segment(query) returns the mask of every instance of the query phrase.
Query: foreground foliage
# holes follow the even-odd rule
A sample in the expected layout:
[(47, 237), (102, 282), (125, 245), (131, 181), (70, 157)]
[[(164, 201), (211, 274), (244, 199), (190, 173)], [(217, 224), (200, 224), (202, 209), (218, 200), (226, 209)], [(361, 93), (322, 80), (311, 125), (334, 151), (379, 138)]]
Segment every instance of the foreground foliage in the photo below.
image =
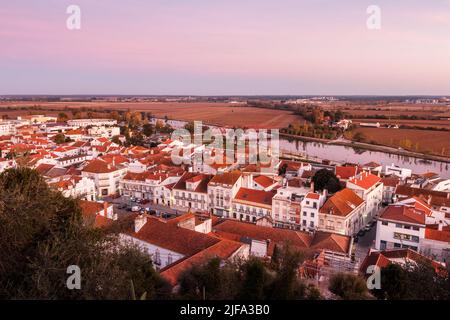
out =
[[(61, 193), (51, 190), (36, 171), (25, 168), (7, 170), (0, 175), (0, 299), (131, 299), (130, 281), (133, 281), (135, 293), (140, 296), (145, 293), (147, 298), (152, 299), (167, 298), (170, 293), (170, 287), (153, 269), (150, 258), (136, 248), (122, 245), (118, 241), (117, 234), (85, 227), (81, 212), (76, 200), (64, 198)], [(68, 276), (67, 268), (72, 265), (80, 266), (81, 273), (81, 290), (69, 290), (66, 285)]]

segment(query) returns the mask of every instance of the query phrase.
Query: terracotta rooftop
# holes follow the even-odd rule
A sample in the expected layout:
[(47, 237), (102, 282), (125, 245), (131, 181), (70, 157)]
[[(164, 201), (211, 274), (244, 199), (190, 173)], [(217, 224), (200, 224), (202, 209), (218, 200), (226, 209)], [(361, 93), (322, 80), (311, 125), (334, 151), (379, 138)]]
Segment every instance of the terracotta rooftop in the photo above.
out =
[(349, 179), (357, 175), (358, 169), (356, 166), (336, 166), (335, 169), (335, 173), (338, 178), (343, 179)]
[(375, 265), (381, 268), (387, 267), (389, 264), (402, 262), (413, 261), (417, 262), (422, 260), (425, 261), (430, 261), (435, 269), (436, 272), (441, 273), (446, 273), (445, 267), (439, 263), (424, 256), (410, 249), (392, 249), (394, 250), (376, 251), (370, 251), (361, 264), (360, 268), (360, 272), (366, 276), (367, 276), (366, 272), (368, 267), (371, 265)]
[(255, 182), (264, 188), (267, 188), (271, 186), (277, 182), (273, 179), (269, 177), (264, 175), (259, 175), (261, 176), (258, 176), (253, 179), (254, 181)]
[(437, 241), (446, 242), (449, 244), (450, 244), (450, 231), (448, 230), (441, 230), (441, 231), (436, 229), (427, 227), (425, 230), (425, 238), (428, 239)]
[(419, 224), (425, 225), (425, 219), (426, 217), (423, 211), (418, 210), (413, 207), (404, 205), (390, 205), (380, 214), (380, 219), (394, 221)]
[(186, 187), (186, 182), (196, 182), (200, 181), (200, 182), (195, 189), (194, 192), (205, 193), (207, 193), (207, 186), (209, 182), (212, 178), (213, 176), (211, 175), (198, 173), (186, 172), (175, 185), (172, 189), (183, 190), (187, 190)]
[(118, 170), (118, 168), (117, 167), (112, 165), (105, 161), (100, 159), (95, 159), (88, 162), (87, 166), (84, 167), (82, 171), (84, 172), (95, 173), (99, 174), (102, 173), (110, 173)]
[(223, 184), (230, 186), (234, 185), (242, 175), (241, 172), (237, 171), (232, 171), (234, 172), (227, 172), (219, 174), (217, 174), (211, 179), (210, 183), (214, 183)]
[(365, 201), (362, 199), (351, 190), (347, 188), (345, 188), (332, 196), (327, 200), (320, 210), (321, 213), (327, 214), (331, 214), (345, 217)]
[(155, 245), (178, 253), (187, 256), (193, 255), (221, 241), (216, 237), (187, 229), (169, 223), (163, 222), (153, 217), (148, 217), (147, 222), (137, 233), (133, 232), (129, 233), (131, 236), (141, 240)]
[(240, 188), (236, 195), (234, 199), (235, 202), (246, 203), (253, 205), (254, 204), (258, 205), (271, 206), (272, 204), (272, 199), (274, 195), (274, 193), (270, 191), (257, 190), (245, 188)]
[(224, 239), (201, 251), (193, 255), (177, 261), (173, 264), (168, 266), (162, 270), (161, 275), (173, 285), (177, 283), (180, 275), (187, 269), (195, 265), (199, 265), (206, 262), (210, 259), (215, 258), (219, 258), (223, 260), (229, 259), (236, 251), (240, 249), (243, 244), (238, 242), (227, 240)]
[(364, 172), (363, 172), (357, 177), (349, 180), (349, 182), (356, 185), (361, 188), (365, 189), (369, 189), (382, 180), (381, 179), (381, 178), (377, 176), (370, 173)]

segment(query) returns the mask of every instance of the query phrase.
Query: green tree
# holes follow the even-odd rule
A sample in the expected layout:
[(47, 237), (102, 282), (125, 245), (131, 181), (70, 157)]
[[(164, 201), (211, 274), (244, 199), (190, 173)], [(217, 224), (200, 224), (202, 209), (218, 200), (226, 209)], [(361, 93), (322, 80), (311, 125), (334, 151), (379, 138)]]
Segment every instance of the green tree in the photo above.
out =
[(312, 179), (314, 183), (314, 187), (315, 191), (321, 191), (325, 189), (327, 189), (330, 193), (334, 193), (342, 189), (339, 180), (333, 172), (329, 170), (325, 169), (321, 169), (316, 172)]
[(143, 127), (142, 131), (144, 135), (148, 137), (152, 135), (154, 132), (154, 126), (152, 124), (146, 123), (148, 124), (144, 124)]
[(329, 290), (333, 293), (345, 300), (358, 300), (367, 299), (369, 296), (368, 292), (367, 285), (363, 278), (353, 274), (345, 273), (337, 273), (331, 277), (329, 285)]
[(64, 122), (68, 120), (68, 117), (66, 113), (62, 112), (60, 112), (59, 114), (58, 112), (58, 117), (57, 117), (59, 122)]
[[(50, 189), (45, 181), (35, 170), (22, 168), (5, 170), (0, 176), (0, 299), (131, 299), (130, 280), (134, 282), (136, 294), (141, 296), (145, 291), (148, 299), (170, 298), (170, 287), (154, 270), (149, 256), (141, 252), (138, 248), (120, 243), (117, 234), (107, 229), (94, 229), (85, 225), (77, 200), (65, 197), (59, 192)], [(68, 290), (66, 283), (68, 275), (67, 268), (72, 265), (80, 266), (81, 272), (81, 290)]]
[(56, 144), (61, 144), (66, 142), (66, 138), (64, 134), (60, 133), (56, 134), (58, 135), (55, 135), (53, 139)]

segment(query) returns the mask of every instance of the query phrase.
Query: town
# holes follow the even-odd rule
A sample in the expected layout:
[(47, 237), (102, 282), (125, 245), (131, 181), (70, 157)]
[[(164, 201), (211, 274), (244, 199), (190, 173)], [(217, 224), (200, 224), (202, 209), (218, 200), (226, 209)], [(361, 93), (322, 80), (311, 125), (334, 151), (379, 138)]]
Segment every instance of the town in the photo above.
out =
[[(203, 264), (213, 257), (225, 261), (251, 258), (270, 259), (288, 242), (294, 250), (313, 252), (298, 268), (298, 277), (318, 286), (326, 297), (329, 282), (333, 275), (347, 273), (367, 279), (369, 265), (383, 268), (391, 264), (405, 265), (415, 261), (429, 261), (438, 270), (445, 270), (450, 258), (450, 180), (432, 172), (414, 172), (410, 169), (392, 164), (382, 165), (375, 159), (367, 163), (324, 164), (320, 162), (291, 160), (281, 153), (277, 159), (269, 152), (270, 163), (250, 163), (249, 149), (245, 148), (244, 161), (237, 156), (215, 163), (200, 161), (207, 154), (221, 154), (222, 149), (178, 140), (171, 137), (167, 119), (150, 119), (148, 144), (133, 145), (131, 137), (144, 129), (139, 125), (124, 133), (125, 122), (112, 119), (73, 119), (62, 121), (56, 117), (41, 115), (30, 115), (0, 122), (0, 172), (19, 167), (35, 169), (53, 190), (61, 192), (65, 197), (78, 199), (85, 221), (93, 228), (106, 228), (122, 221), (133, 221), (128, 228), (120, 233), (121, 241), (139, 246), (150, 258), (154, 267), (176, 292), (180, 277), (187, 269)], [(174, 163), (173, 155), (181, 150), (188, 161)]]

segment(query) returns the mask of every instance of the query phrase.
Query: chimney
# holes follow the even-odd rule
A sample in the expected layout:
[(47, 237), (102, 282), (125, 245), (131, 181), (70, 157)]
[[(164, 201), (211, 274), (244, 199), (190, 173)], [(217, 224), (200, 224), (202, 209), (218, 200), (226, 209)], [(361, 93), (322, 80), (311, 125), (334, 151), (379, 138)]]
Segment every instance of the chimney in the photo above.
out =
[(103, 215), (104, 217), (108, 217), (108, 202), (105, 201), (103, 204), (103, 210), (104, 208), (103, 212), (104, 210)]
[(147, 216), (146, 218), (145, 214), (140, 214), (136, 217), (135, 221), (134, 226), (135, 224), (135, 228), (134, 228), (136, 233), (140, 231), (143, 226), (147, 223)]
[(443, 224), (441, 220), (438, 224), (438, 231), (442, 231), (443, 229)]

